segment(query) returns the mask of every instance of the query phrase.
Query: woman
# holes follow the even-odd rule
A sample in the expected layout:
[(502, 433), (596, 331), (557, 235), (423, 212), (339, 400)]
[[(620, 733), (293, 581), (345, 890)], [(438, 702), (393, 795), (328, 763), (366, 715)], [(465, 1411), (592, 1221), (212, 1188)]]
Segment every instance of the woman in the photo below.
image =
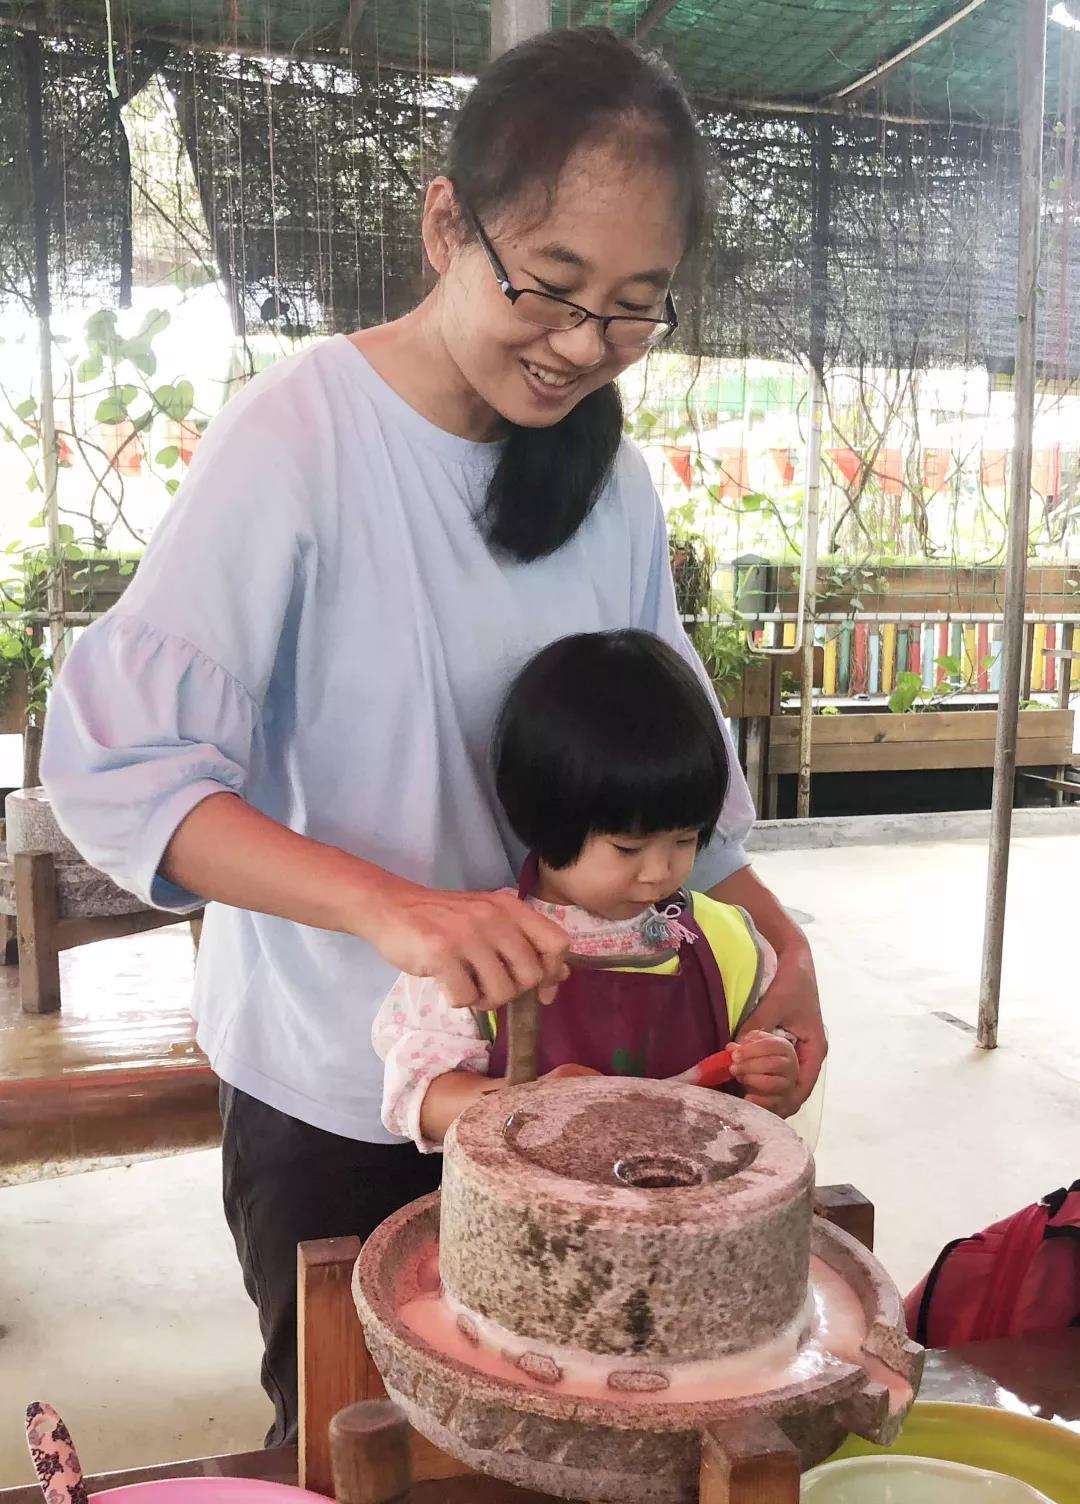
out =
[[(182, 912), (210, 899), (196, 986), (197, 1036), (222, 1082), (225, 1209), (265, 1337), (264, 1383), (275, 1404), (274, 1442), (295, 1434), (295, 1246), (302, 1239), (369, 1231), (394, 1208), (437, 1185), (439, 1165), (382, 1129), (380, 1067), (369, 1043), (373, 1014), (399, 971), (435, 977), (456, 1003), (494, 1009), (534, 985), (549, 999), (565, 974), (566, 937), (554, 923), (497, 891), (512, 882), (523, 853), (498, 812), (487, 756), (496, 711), (513, 676), (541, 646), (570, 633), (636, 626), (659, 634), (692, 660), (675, 606), (662, 516), (642, 459), (623, 439), (615, 377), (665, 338), (676, 322), (669, 284), (705, 213), (704, 151), (684, 96), (663, 65), (601, 30), (548, 33), (495, 62), (468, 98), (452, 136), (447, 171), (426, 193), (422, 237), (438, 285), (404, 320), (323, 343), (261, 376), (217, 418), (123, 602), (78, 642), (52, 699), (43, 775), (62, 825), (88, 859), (151, 903)], [(695, 884), (747, 910), (780, 959), (760, 1025), (785, 1027), (800, 1040), (801, 1091), (810, 1091), (825, 1049), (806, 939), (748, 867), (741, 843), (753, 819), (736, 760), (718, 832), (696, 871)]]

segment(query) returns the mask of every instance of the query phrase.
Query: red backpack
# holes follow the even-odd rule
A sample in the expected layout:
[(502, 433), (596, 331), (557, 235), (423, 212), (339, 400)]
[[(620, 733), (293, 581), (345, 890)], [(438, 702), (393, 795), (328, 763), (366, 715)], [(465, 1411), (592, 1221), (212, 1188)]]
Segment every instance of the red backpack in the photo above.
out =
[(908, 1296), (905, 1307), (909, 1331), (922, 1346), (948, 1348), (969, 1342), (1030, 1335), (1080, 1325), (1080, 1179), (1067, 1190), (1062, 1189), (972, 1237), (958, 1239), (945, 1247), (927, 1276)]

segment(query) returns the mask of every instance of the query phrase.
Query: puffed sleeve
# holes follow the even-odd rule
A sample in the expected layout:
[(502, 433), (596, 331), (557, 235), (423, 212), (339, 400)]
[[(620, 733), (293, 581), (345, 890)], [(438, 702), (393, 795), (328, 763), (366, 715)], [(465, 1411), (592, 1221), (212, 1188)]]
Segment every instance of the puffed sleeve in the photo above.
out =
[[(749, 864), (744, 842), (756, 820), (753, 801), (726, 723), (716, 706), (728, 753), (729, 781), (726, 797), (714, 838), (698, 859), (693, 878), (694, 889), (709, 890)], [(700, 660), (686, 632), (678, 611), (669, 558), (666, 522), (643, 460), (644, 482), (652, 490), (653, 533), (652, 546), (640, 615), (635, 625), (662, 638), (679, 652), (703, 679), (711, 697), (715, 697)]]
[(379, 1009), (372, 1030), (372, 1045), (384, 1064), (382, 1120), (388, 1131), (413, 1140), (422, 1153), (440, 1150), (442, 1145), (425, 1140), (420, 1123), (421, 1106), (430, 1085), (437, 1077), (454, 1071), (487, 1072), (490, 1048), (470, 1010), (451, 1006), (436, 980), (401, 974)]
[(151, 905), (183, 912), (200, 906), (199, 896), (182, 891), (157, 873), (166, 847), (182, 820), (207, 796), (221, 792), (244, 793), (257, 710), (248, 692), (225, 670), (183, 640), (162, 633), (133, 617), (120, 615), (107, 618), (82, 638), (70, 657), (50, 702), (42, 766), (45, 785), (60, 825), (86, 860)]
[(165, 850), (179, 823), (208, 795), (223, 791), (244, 795), (261, 731), (263, 707), (288, 621), (295, 615), (312, 555), (306, 479), (290, 435), (296, 431), (298, 397), (272, 383), (237, 396), (212, 423), (184, 483), (119, 604), (76, 641), (49, 699), (41, 774), (60, 826), (87, 860), (148, 903), (181, 912), (198, 906), (199, 896), (181, 891), (157, 874)]

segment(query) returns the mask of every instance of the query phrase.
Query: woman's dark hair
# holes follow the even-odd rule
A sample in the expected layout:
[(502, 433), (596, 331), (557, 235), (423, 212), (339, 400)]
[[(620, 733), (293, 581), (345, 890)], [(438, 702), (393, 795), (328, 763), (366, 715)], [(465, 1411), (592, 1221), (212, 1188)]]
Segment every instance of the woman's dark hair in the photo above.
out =
[[(615, 142), (637, 165), (665, 167), (672, 175), (688, 249), (700, 236), (706, 205), (705, 151), (684, 91), (664, 61), (603, 28), (575, 28), (547, 32), (502, 55), (481, 76), (457, 115), (444, 170), (473, 214), (488, 223), (510, 205), (555, 192), (561, 172), (574, 151), (585, 144)], [(491, 547), (525, 563), (555, 552), (576, 533), (598, 499), (618, 452), (623, 422), (621, 402), (614, 384), (587, 395), (560, 423), (542, 430), (513, 426), (490, 484), (479, 522)]]
[(729, 775), (727, 749), (714, 706), (692, 667), (660, 639), (642, 631), (628, 631), (570, 636), (547, 647), (528, 664), (512, 685), (497, 725), (494, 750), (496, 791), (515, 835), (548, 865), (558, 870), (577, 860), (590, 834), (651, 833), (698, 829), (702, 845), (712, 836), (724, 801)]

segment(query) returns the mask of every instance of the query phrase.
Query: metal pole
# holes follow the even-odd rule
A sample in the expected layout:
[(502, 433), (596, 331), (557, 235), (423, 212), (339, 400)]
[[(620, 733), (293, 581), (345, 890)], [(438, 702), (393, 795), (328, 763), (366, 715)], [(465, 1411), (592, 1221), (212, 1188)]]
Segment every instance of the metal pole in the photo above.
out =
[(813, 720), (813, 695), (817, 562), (820, 508), (821, 444), (824, 414), (825, 382), (824, 376), (828, 303), (828, 259), (831, 215), (832, 125), (827, 119), (818, 119), (813, 125), (813, 191), (811, 221), (811, 292), (809, 346), (810, 383), (809, 388), (809, 427), (805, 466), (805, 494), (802, 575), (803, 579), (799, 757), (797, 788), (797, 817), (810, 817)]
[(66, 628), (64, 613), (63, 567), (64, 546), (61, 540), (58, 491), (58, 450), (54, 403), (51, 318), (47, 312), (38, 317), (41, 392), (40, 397), (40, 432), (44, 485), (44, 501), (43, 510), (48, 539), (49, 565), (46, 588), (50, 654), (54, 673), (59, 671), (64, 657)]
[(47, 195), (43, 111), (42, 43), (36, 34), (25, 34), (16, 40), (21, 62), (27, 115), (30, 208), (34, 251), (33, 295), (37, 325), (40, 384), (38, 434), (42, 465), (43, 511), (49, 542), (47, 596), (50, 648), (55, 669), (59, 669), (64, 649), (63, 588), (63, 549), (61, 544), (58, 498), (58, 454), (54, 403), (49, 256), (49, 205)]
[(490, 0), (490, 53), (493, 58), (538, 34), (550, 29), (550, 0)]
[(1014, 384), (1015, 410), (1004, 605), (1002, 678), (996, 732), (984, 941), (979, 1002), (977, 1042), (982, 1049), (996, 1049), (997, 1041), (1009, 856), (1016, 761), (1016, 744), (1022, 667), (1036, 367), (1037, 304), (1042, 202), (1042, 171), (1047, 15), (1046, 0), (1026, 0), (1022, 31), (1020, 66), (1020, 149), (1021, 169), (1018, 244), (1017, 327)]
[(797, 791), (797, 817), (810, 817), (815, 637), (813, 624), (816, 605), (816, 580), (820, 503), (821, 442), (824, 404), (824, 378), (819, 366), (812, 365), (810, 375), (808, 436), (805, 483), (807, 491), (806, 523), (803, 541), (803, 551), (807, 582), (804, 601), (804, 629), (801, 666), (799, 764)]

